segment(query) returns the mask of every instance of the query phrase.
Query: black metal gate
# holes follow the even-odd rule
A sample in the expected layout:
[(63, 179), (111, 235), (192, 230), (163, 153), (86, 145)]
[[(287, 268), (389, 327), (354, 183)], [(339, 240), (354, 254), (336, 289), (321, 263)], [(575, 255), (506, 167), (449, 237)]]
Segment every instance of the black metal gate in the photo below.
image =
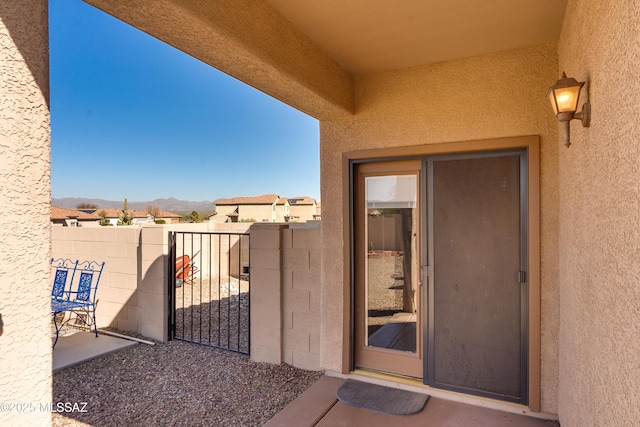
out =
[(250, 302), (249, 233), (208, 232), (171, 232), (169, 237), (170, 247), (169, 278), (169, 340), (176, 339), (214, 347), (249, 355), (250, 345)]

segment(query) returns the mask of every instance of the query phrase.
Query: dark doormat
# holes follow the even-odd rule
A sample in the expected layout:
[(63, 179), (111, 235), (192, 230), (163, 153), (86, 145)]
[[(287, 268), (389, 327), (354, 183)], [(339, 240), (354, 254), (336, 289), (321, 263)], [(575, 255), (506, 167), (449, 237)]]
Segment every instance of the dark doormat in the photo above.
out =
[(408, 415), (421, 411), (429, 397), (428, 395), (408, 391), (347, 379), (338, 389), (336, 393), (338, 399), (342, 402), (349, 405), (374, 411), (392, 415)]

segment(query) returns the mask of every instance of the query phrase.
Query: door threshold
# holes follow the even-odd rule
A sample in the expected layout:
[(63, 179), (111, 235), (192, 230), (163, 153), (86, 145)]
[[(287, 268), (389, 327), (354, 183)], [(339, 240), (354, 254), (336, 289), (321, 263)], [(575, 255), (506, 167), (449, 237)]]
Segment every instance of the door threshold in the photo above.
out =
[(435, 388), (423, 384), (422, 379), (418, 378), (359, 368), (348, 374), (339, 374), (327, 371), (327, 375), (357, 380), (419, 393), (425, 393), (435, 397), (490, 409), (499, 410), (510, 413), (521, 414), (536, 418), (553, 420), (558, 421), (558, 415), (548, 413), (531, 411), (528, 406), (494, 399)]

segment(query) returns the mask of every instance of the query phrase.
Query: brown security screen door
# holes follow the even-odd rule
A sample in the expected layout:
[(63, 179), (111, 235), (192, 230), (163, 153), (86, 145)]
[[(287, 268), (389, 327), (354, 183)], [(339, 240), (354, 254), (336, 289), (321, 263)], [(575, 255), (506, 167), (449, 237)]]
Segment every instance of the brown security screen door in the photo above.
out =
[(527, 288), (525, 276), (523, 233), (526, 227), (522, 212), (526, 212), (522, 205), (526, 163), (524, 153), (508, 153), (503, 155), (455, 157), (436, 157), (426, 160), (428, 204), (427, 256), (426, 261), (429, 266), (429, 315), (427, 321), (428, 331), (425, 384), (518, 402), (526, 403), (526, 326)]

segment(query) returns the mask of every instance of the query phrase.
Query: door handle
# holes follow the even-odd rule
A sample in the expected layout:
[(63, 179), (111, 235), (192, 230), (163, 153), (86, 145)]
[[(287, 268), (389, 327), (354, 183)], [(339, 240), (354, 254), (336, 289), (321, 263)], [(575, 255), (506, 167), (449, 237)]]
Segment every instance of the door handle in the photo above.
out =
[(517, 281), (520, 285), (521, 284), (526, 282), (526, 272), (521, 270), (517, 272)]
[(425, 277), (429, 277), (431, 275), (430, 270), (430, 266), (428, 265), (421, 265), (421, 270), (422, 274), (421, 275), (420, 286), (423, 286)]

